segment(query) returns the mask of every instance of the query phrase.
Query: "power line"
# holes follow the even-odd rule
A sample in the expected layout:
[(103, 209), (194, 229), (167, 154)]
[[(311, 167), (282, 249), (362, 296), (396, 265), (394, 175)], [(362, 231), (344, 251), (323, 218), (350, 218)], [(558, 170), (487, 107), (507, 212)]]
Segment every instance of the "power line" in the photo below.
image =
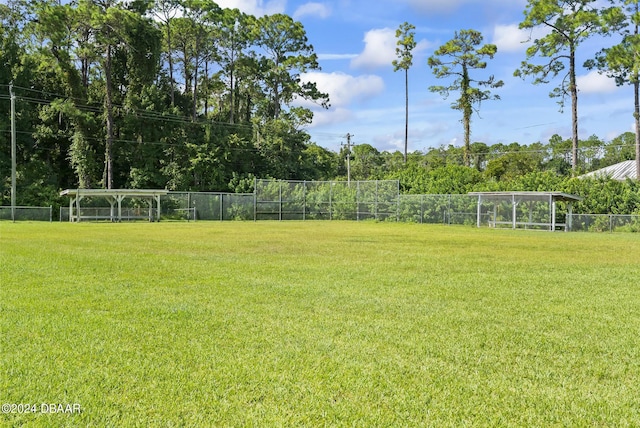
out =
[[(234, 128), (242, 128), (248, 130), (252, 129), (251, 125), (243, 123), (231, 123), (202, 118), (198, 118), (194, 121), (191, 117), (149, 110), (142, 110), (119, 104), (114, 104), (113, 107), (122, 111), (144, 118), (151, 120), (160, 120), (170, 122), (185, 124), (199, 124), (204, 125), (213, 124), (221, 126), (226, 126)], [(16, 97), (19, 99), (30, 102), (43, 105), (51, 105), (52, 103), (61, 99), (66, 100), (73, 101), (73, 106), (81, 111), (96, 113), (104, 113), (105, 109), (101, 106), (83, 104), (79, 103), (87, 101), (76, 98), (59, 94), (33, 89), (16, 86), (15, 88), (27, 91), (39, 93), (43, 95), (48, 95), (58, 98), (55, 100), (49, 100), (40, 98), (25, 96)]]
[[(112, 142), (122, 144), (128, 144), (140, 146), (141, 145), (154, 145), (168, 147), (186, 147), (188, 143), (175, 143), (164, 141), (144, 141), (121, 139), (115, 138)], [(224, 146), (226, 147), (216, 146), (231, 152), (249, 152), (258, 153), (260, 149), (253, 147), (236, 147)], [(104, 142), (104, 138), (93, 137), (85, 136), (84, 139), (93, 142)], [(33, 137), (33, 132), (27, 131), (16, 131), (17, 134), (25, 135)], [(0, 130), (0, 133), (9, 133), (12, 131), (6, 130)], [(54, 150), (41, 147), (38, 147), (38, 150)], [(203, 146), (201, 145), (196, 145), (194, 146)]]
[(556, 122), (550, 122), (552, 123), (547, 123), (531, 125), (518, 128), (514, 128), (514, 130), (520, 130), (533, 128), (537, 127), (546, 126), (552, 125), (558, 123)]

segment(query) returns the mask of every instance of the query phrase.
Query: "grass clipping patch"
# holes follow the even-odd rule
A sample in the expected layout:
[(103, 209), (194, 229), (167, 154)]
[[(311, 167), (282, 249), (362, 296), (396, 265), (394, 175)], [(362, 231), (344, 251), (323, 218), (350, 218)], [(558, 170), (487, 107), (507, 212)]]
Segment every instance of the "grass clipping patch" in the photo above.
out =
[(80, 404), (82, 412), (2, 412), (0, 418), (10, 425), (207, 426), (316, 426), (603, 425), (640, 425), (640, 290), (638, 286), (640, 243), (636, 236), (526, 232), (399, 224), (331, 222), (200, 223), (192, 224), (0, 224), (1, 255), (0, 324), (0, 398), (3, 403), (37, 403)]

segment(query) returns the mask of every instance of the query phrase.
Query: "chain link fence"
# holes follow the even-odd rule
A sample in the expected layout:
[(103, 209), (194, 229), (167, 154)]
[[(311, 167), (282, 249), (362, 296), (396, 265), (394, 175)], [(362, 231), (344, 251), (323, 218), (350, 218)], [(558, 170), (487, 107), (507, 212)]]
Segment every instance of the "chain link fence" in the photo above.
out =
[(11, 206), (0, 206), (0, 220), (27, 221), (47, 221), (51, 222), (53, 219), (53, 206), (45, 207), (36, 207), (16, 206), (12, 208)]
[(466, 195), (401, 195), (399, 200), (398, 215), (398, 221), (405, 222), (411, 222), (425, 224), (438, 224), (475, 225), (477, 221), (477, 197)]
[(397, 221), (399, 194), (399, 184), (398, 180), (380, 181), (354, 181), (348, 182), (336, 181), (316, 182), (294, 181), (256, 180), (255, 187), (255, 220), (362, 220)]
[(595, 232), (607, 232), (611, 233), (616, 232), (640, 232), (640, 215), (636, 215), (590, 214), (571, 214), (572, 231)]
[[(217, 221), (248, 220), (365, 220), (454, 225), (485, 226), (497, 227), (497, 223), (513, 223), (513, 210), (499, 204), (488, 206), (482, 205), (480, 209), (480, 222), (478, 223), (478, 197), (473, 195), (400, 195), (398, 180), (344, 182), (340, 181), (312, 182), (298, 181), (256, 180), (254, 193), (239, 194), (210, 192), (170, 192), (161, 198), (161, 220), (194, 221), (202, 220)], [(572, 226), (571, 231), (596, 232), (640, 232), (640, 215), (568, 214), (558, 217), (559, 222), (568, 221)], [(53, 207), (20, 207), (0, 206), (0, 220), (33, 221), (53, 221)], [(516, 221), (528, 224), (548, 223), (550, 214), (547, 205), (530, 203), (518, 207)], [(91, 199), (83, 199), (82, 215), (96, 220), (113, 221), (113, 208)], [(133, 199), (121, 208), (123, 220), (149, 220), (150, 208), (146, 202)], [(69, 221), (69, 207), (60, 207), (59, 221)]]
[(226, 221), (233, 220), (254, 220), (254, 194), (243, 194), (195, 192), (169, 192), (169, 194), (161, 198), (162, 214), (162, 219), (185, 220), (195, 221), (200, 220)]

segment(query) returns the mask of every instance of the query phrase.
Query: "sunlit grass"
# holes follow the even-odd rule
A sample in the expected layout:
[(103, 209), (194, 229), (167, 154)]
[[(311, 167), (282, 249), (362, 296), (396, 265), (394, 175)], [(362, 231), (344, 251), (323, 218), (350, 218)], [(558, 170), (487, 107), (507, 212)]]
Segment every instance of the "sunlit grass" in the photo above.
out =
[(2, 414), (0, 419), (10, 425), (57, 426), (437, 426), (483, 425), (542, 426), (638, 426), (640, 420), (640, 241), (635, 234), (568, 234), (400, 224), (342, 222), (99, 224), (0, 223), (1, 254), (0, 327), (0, 402), (5, 403), (80, 403), (81, 414)]

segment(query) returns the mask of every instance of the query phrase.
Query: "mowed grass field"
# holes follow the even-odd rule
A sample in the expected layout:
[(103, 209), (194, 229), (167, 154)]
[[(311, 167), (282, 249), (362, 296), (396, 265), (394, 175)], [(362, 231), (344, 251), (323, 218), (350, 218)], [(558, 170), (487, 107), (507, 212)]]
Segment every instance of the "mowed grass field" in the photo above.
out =
[[(231, 426), (617, 426), (640, 426), (640, 237), (636, 234), (570, 234), (402, 224), (339, 222), (287, 222), (116, 224), (18, 223), (1, 222), (0, 227), (1, 278), (0, 301), (0, 403), (37, 404), (36, 413), (3, 412), (1, 426), (190, 427)], [(41, 403), (81, 405), (81, 413), (43, 413)]]

